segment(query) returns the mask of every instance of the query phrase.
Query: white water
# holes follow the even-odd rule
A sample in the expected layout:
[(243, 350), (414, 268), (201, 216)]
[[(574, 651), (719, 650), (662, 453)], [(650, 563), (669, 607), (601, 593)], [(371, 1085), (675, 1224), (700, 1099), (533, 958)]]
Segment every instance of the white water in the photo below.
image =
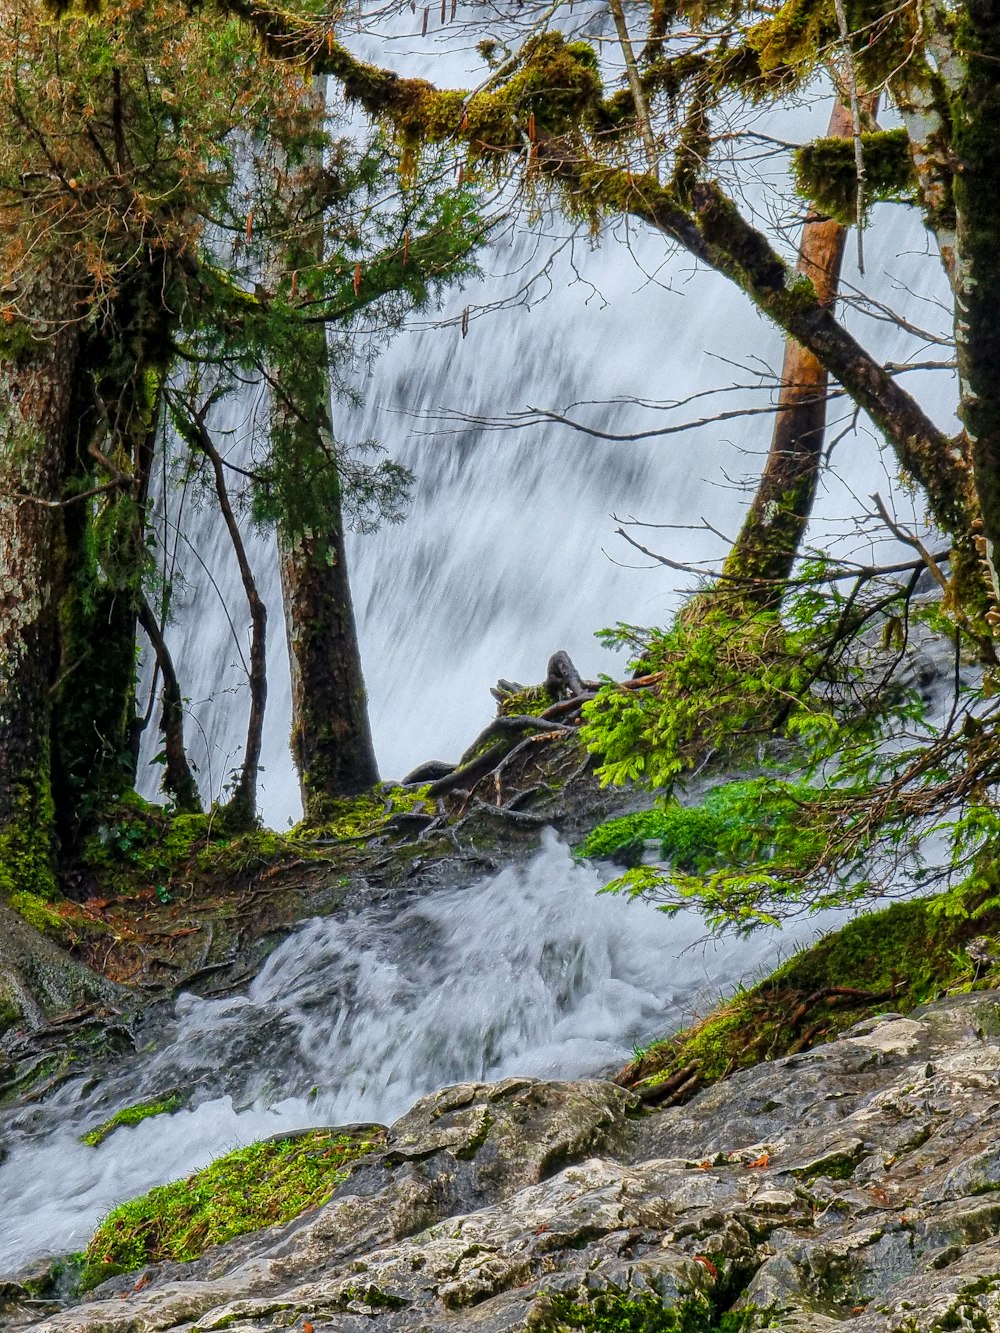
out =
[[(345, 919), (309, 921), (274, 953), (246, 994), (212, 1000), (183, 995), (150, 1049), (101, 1085), (79, 1079), (48, 1101), (7, 1121), (3, 1141), (11, 1154), (0, 1170), (0, 1275), (39, 1257), (81, 1247), (106, 1209), (161, 1182), (183, 1176), (233, 1147), (283, 1130), (356, 1121), (390, 1122), (424, 1094), (450, 1082), (524, 1074), (560, 1078), (600, 1073), (629, 1059), (633, 1044), (684, 1022), (730, 989), (738, 977), (764, 969), (814, 933), (820, 922), (748, 941), (707, 942), (697, 917), (667, 918), (650, 907), (594, 894), (607, 877), (595, 866), (578, 862), (551, 834), (531, 862), (471, 885), (363, 910)], [(120, 1108), (176, 1088), (190, 1094), (189, 1109), (116, 1130), (99, 1148), (86, 1148), (78, 1138)]]

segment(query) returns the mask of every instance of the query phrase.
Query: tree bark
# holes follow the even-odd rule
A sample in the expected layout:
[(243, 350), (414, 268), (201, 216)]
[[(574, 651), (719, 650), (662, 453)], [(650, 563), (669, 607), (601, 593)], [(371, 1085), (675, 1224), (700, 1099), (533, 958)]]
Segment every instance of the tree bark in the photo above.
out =
[(63, 584), (62, 492), (66, 471), (69, 434), (69, 416), (78, 343), (71, 295), (51, 270), (36, 275), (32, 306), (37, 313), (31, 327), (21, 324), (9, 327), (0, 358), (0, 896), (19, 890), (54, 891), (55, 835), (51, 786), (51, 692), (56, 678), (59, 639), (58, 604)]
[[(296, 342), (294, 365), (283, 367), (280, 388), (272, 397), (272, 447), (286, 451), (286, 463), (304, 486), (309, 486), (310, 470), (320, 464), (327, 473), (326, 508), (321, 523), (300, 523), (291, 514), (278, 528), (281, 579), (290, 665), (292, 713), (291, 750), (298, 770), (305, 817), (319, 823), (332, 800), (372, 788), (378, 779), (347, 566), (344, 528), (330, 408), (328, 344), (323, 325), (303, 325)], [(309, 159), (288, 181), (288, 207), (297, 224), (289, 232), (299, 237), (294, 251), (280, 257), (281, 268), (308, 273), (323, 263), (324, 239), (321, 221), (309, 222), (316, 212), (315, 174), (323, 162)], [(325, 112), (325, 79), (315, 79), (304, 97), (319, 116)]]
[[(777, 414), (768, 455), (752, 504), (723, 566), (723, 582), (713, 591), (727, 601), (746, 608), (773, 609), (779, 606), (811, 513), (820, 470), (827, 418), (828, 372), (815, 355), (792, 337), (786, 340)], [(829, 310), (835, 305), (847, 231), (841, 223), (811, 211), (803, 227), (796, 272), (811, 280), (818, 303)], [(853, 131), (851, 112), (837, 101), (831, 115), (827, 136), (849, 138)]]
[(0, 901), (0, 1036), (13, 1025), (35, 1030), (58, 1013), (71, 1010), (87, 1001), (113, 1003), (126, 993), (121, 988), (75, 961), (62, 949), (35, 929)]
[(991, 580), (994, 603), (1000, 607), (1000, 382), (997, 371), (1000, 361), (1000, 141), (996, 130), (1000, 115), (1000, 3), (996, 0), (976, 0), (967, 7), (960, 37), (965, 73), (951, 101), (953, 124), (950, 156), (957, 165), (953, 185), (956, 218), (955, 301), (955, 328), (960, 387), (960, 413), (970, 445), (974, 479), (981, 510), (985, 554)]
[(331, 514), (329, 530), (321, 534), (307, 532), (291, 538), (281, 533), (281, 572), (292, 681), (292, 751), (300, 776), (303, 805), (307, 819), (321, 819), (328, 800), (370, 789), (379, 781), (371, 733), (346, 561), (342, 519)]
[(161, 730), (163, 735), (165, 762), (163, 788), (172, 795), (178, 810), (199, 813), (202, 807), (197, 783), (188, 763), (183, 730), (183, 698), (171, 655), (158, 620), (144, 597), (138, 606), (138, 620), (153, 648), (163, 681), (161, 696)]

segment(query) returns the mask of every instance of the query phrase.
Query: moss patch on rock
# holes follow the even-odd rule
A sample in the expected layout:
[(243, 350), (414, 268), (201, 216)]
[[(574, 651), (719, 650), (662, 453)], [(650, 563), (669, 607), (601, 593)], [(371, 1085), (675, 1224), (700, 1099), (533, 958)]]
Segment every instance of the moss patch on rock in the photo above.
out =
[(163, 1114), (170, 1114), (178, 1110), (183, 1104), (184, 1098), (180, 1092), (173, 1091), (157, 1099), (133, 1105), (120, 1110), (94, 1129), (82, 1136), (81, 1141), (88, 1146), (97, 1147), (117, 1129), (124, 1126), (133, 1126), (147, 1119)]
[(719, 1314), (707, 1296), (697, 1294), (677, 1305), (668, 1306), (654, 1293), (631, 1294), (610, 1290), (580, 1300), (564, 1293), (544, 1294), (537, 1302), (527, 1325), (535, 1333), (568, 1333), (579, 1330), (589, 1333), (739, 1333), (764, 1327), (757, 1312), (749, 1310)]
[(682, 1101), (702, 1087), (766, 1059), (781, 1057), (836, 1037), (862, 1018), (884, 1011), (906, 1012), (947, 992), (997, 987), (1000, 975), (1000, 942), (990, 949), (992, 933), (1000, 930), (1000, 910), (993, 909), (985, 915), (949, 914), (943, 908), (954, 899), (935, 898), (896, 903), (884, 910), (865, 914), (793, 957), (759, 984), (739, 992), (699, 1023), (649, 1046), (618, 1074), (616, 1081), (637, 1091), (648, 1101)]
[(349, 1164), (375, 1149), (382, 1141), (381, 1131), (373, 1125), (359, 1132), (319, 1130), (281, 1140), (268, 1140), (235, 1150), (185, 1179), (152, 1189), (148, 1194), (117, 1207), (103, 1220), (85, 1250), (80, 1290), (89, 1290), (112, 1275), (164, 1260), (191, 1261), (210, 1247), (262, 1228), (286, 1222), (325, 1201), (346, 1176)]

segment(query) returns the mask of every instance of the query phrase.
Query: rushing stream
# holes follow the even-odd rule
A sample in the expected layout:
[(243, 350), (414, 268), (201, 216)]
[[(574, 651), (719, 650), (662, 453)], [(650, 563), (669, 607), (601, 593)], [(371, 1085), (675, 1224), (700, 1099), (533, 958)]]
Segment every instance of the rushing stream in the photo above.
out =
[[(282, 1130), (363, 1120), (391, 1121), (422, 1095), (450, 1082), (520, 1073), (559, 1078), (601, 1073), (629, 1058), (633, 1044), (682, 1022), (743, 976), (761, 970), (816, 930), (816, 921), (783, 935), (715, 945), (695, 917), (668, 919), (649, 906), (596, 895), (602, 868), (574, 861), (568, 849), (550, 835), (533, 860), (475, 883), (366, 909), (344, 918), (308, 921), (275, 952), (245, 994), (211, 1000), (182, 995), (169, 1017), (147, 1035), (147, 1049), (102, 1084), (79, 1079), (41, 1105), (8, 1118), (1, 1141), (10, 1154), (0, 1169), (0, 1275), (39, 1256), (79, 1249), (107, 1208), (166, 1180), (181, 1177), (230, 1148)], [(97, 1149), (84, 1146), (79, 1137), (118, 1109), (175, 1089), (190, 1096), (187, 1109), (117, 1130)]]

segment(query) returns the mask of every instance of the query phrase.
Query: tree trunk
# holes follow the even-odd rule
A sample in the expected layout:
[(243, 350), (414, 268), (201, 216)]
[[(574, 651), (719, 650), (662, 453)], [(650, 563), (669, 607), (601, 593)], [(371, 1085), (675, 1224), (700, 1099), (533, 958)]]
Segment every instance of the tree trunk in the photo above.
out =
[(953, 129), (951, 160), (957, 164), (953, 185), (956, 216), (955, 327), (960, 386), (960, 413), (968, 438), (995, 604), (1000, 604), (1000, 384), (1000, 204), (1000, 137), (996, 134), (1000, 112), (1000, 3), (996, 0), (980, 0), (970, 5), (960, 34), (965, 75), (952, 101)]
[(37, 314), (32, 326), (10, 325), (0, 352), (0, 710), (0, 897), (21, 890), (54, 892), (55, 835), (52, 804), (50, 739), (51, 695), (58, 665), (58, 601), (62, 590), (64, 557), (60, 502), (66, 470), (69, 415), (78, 338), (64, 284), (41, 274), (36, 277), (32, 305)]
[[(325, 481), (322, 525), (288, 515), (278, 533), (283, 598), (290, 663), (292, 712), (291, 749), (299, 774), (305, 817), (319, 823), (332, 800), (372, 788), (378, 779), (347, 568), (343, 521), (330, 409), (328, 344), (323, 325), (303, 325), (296, 339), (293, 364), (282, 367), (280, 391), (273, 396), (272, 447), (284, 451), (285, 467), (307, 488), (313, 469), (323, 468)], [(297, 224), (288, 233), (301, 237), (294, 252), (280, 256), (280, 268), (309, 275), (322, 263), (324, 242), (322, 223), (307, 221), (315, 212), (317, 194), (314, 177), (322, 161), (308, 161), (288, 180), (288, 207)], [(305, 96), (319, 115), (325, 107), (325, 79), (317, 79)]]
[[(821, 464), (827, 413), (828, 373), (813, 354), (792, 337), (786, 343), (777, 413), (767, 460), (752, 503), (723, 568), (723, 582), (715, 591), (727, 600), (750, 609), (775, 609), (782, 600), (784, 585), (794, 564), (813, 504)], [(811, 212), (804, 223), (796, 271), (812, 280), (817, 299), (824, 307), (832, 308), (836, 300), (847, 229), (836, 221)], [(827, 137), (851, 137), (852, 123), (850, 111), (837, 102), (831, 114)]]
[[(60, 612), (62, 636), (59, 684), (54, 697), (53, 776), (57, 818), (64, 837), (85, 832), (89, 817), (134, 785), (137, 741), (135, 708), (137, 611), (149, 562), (146, 510), (172, 318), (164, 306), (163, 293), (170, 283), (170, 258), (162, 256), (123, 277), (110, 308), (81, 339), (72, 412), (75, 434), (64, 524), (68, 581)], [(90, 497), (74, 501), (73, 492)]]
[(304, 533), (290, 540), (282, 535), (280, 553), (283, 595), (291, 668), (292, 722), (291, 749), (299, 772), (305, 818), (320, 821), (330, 799), (371, 789), (378, 780), (345, 556), (343, 525), (339, 515), (330, 515), (330, 528), (322, 534)]
[(171, 655), (156, 616), (146, 599), (142, 597), (137, 610), (138, 619), (153, 649), (162, 679), (160, 728), (162, 732), (165, 764), (162, 788), (171, 795), (175, 805), (180, 811), (200, 813), (202, 808), (198, 786), (188, 762), (184, 736), (183, 720), (184, 716), (183, 698)]

